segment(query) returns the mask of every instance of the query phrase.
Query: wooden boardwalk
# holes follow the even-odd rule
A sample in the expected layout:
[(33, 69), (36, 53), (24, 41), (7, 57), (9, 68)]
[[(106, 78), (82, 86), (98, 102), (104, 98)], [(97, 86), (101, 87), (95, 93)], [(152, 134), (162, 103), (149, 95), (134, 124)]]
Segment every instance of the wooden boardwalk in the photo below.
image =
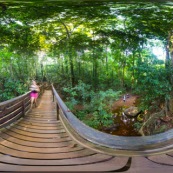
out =
[(23, 118), (19, 120), (14, 124), (3, 129), (0, 134), (0, 172), (23, 172), (27, 171), (38, 172), (61, 172), (68, 171), (66, 172), (88, 171), (109, 172), (146, 173), (155, 173), (153, 172), (162, 173), (164, 172), (169, 173), (173, 173), (173, 153), (146, 157), (127, 157), (113, 156), (97, 153), (89, 149), (83, 147), (73, 141), (68, 135), (61, 124), (61, 122), (56, 120), (56, 111), (54, 103), (52, 101), (52, 96), (51, 91), (47, 90), (43, 95), (41, 99), (38, 107), (33, 109), (30, 113)]

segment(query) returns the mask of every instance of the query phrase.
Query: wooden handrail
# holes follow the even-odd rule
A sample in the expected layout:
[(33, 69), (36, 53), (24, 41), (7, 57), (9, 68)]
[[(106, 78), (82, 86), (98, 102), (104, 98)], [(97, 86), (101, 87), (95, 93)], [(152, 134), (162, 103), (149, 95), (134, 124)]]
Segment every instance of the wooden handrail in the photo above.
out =
[(168, 152), (173, 151), (173, 130), (169, 130), (169, 131), (163, 133), (150, 136), (139, 136), (133, 137), (117, 136), (104, 133), (96, 130), (86, 125), (78, 119), (74, 115), (68, 108), (62, 100), (52, 85), (52, 89), (58, 109), (59, 118), (63, 125), (66, 130), (73, 139), (74, 140), (80, 144), (95, 151), (111, 155), (132, 156), (147, 156), (151, 155), (167, 153)]
[[(5, 101), (0, 103), (0, 129), (9, 125), (13, 123), (20, 118), (24, 116), (29, 112), (30, 108), (30, 92), (31, 91), (27, 92), (27, 93), (17, 97), (10, 100)], [(40, 91), (39, 95), (43, 95), (42, 94), (44, 91), (44, 85), (41, 85), (40, 87)]]
[(16, 121), (18, 119), (23, 116), (28, 112), (30, 103), (30, 98), (29, 96), (30, 92), (27, 92), (27, 93), (13, 99), (0, 103), (0, 128), (5, 127)]

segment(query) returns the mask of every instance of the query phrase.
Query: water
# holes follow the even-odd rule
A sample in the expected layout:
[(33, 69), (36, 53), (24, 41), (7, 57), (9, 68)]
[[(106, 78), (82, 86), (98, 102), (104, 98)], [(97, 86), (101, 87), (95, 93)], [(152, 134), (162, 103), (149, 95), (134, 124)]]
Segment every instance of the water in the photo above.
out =
[(115, 109), (113, 113), (114, 125), (118, 127), (114, 128), (105, 130), (105, 128), (103, 131), (110, 134), (114, 135), (123, 136), (141, 136), (138, 132), (134, 127), (134, 123), (137, 122), (137, 118), (136, 117), (131, 118), (127, 117), (124, 113), (124, 110), (128, 107), (122, 106), (118, 107), (116, 110)]

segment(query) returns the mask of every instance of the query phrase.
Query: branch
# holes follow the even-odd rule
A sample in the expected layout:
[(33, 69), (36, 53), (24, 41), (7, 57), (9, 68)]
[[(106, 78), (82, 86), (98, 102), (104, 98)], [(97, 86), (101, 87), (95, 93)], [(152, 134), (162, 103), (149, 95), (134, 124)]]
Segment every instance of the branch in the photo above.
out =
[(67, 35), (68, 39), (70, 39), (70, 33), (67, 27), (63, 21), (61, 20), (59, 16), (58, 17), (60, 22), (65, 28)]

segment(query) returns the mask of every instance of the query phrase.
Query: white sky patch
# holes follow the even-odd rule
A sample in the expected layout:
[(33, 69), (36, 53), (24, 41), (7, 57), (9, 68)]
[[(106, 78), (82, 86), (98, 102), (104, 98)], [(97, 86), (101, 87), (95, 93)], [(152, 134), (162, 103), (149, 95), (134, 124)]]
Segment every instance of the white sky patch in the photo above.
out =
[(19, 21), (16, 21), (16, 23), (22, 26), (23, 26), (23, 23)]
[(156, 55), (158, 59), (163, 60), (165, 60), (166, 53), (164, 49), (162, 47), (158, 47), (154, 46), (156, 47), (152, 47), (152, 51), (154, 55)]
[(43, 64), (48, 65), (56, 64), (55, 63), (55, 59), (54, 59), (50, 57), (46, 57), (46, 59), (43, 63)]
[(147, 40), (148, 42), (147, 46), (157, 58), (161, 60), (165, 60), (166, 54), (166, 50), (165, 52), (164, 46), (162, 42), (163, 41), (161, 41), (157, 39), (149, 39)]

